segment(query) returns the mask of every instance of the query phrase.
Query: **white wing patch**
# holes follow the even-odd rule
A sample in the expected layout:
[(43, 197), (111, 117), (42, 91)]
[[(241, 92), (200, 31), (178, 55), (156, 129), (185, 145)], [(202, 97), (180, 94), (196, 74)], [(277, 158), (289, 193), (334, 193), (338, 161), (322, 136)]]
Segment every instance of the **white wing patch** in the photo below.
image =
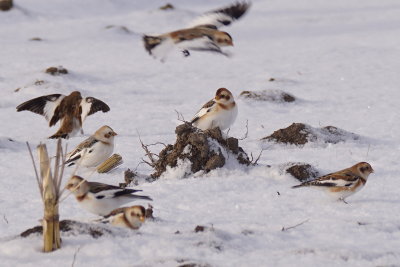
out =
[(155, 47), (151, 50), (151, 54), (154, 58), (159, 59), (162, 61), (164, 61), (167, 57), (168, 54), (175, 48), (175, 44), (171, 38), (165, 38), (167, 39), (163, 39), (160, 44)]
[(92, 105), (92, 103), (87, 101), (87, 98), (83, 98), (80, 105), (82, 109), (81, 118), (82, 124), (84, 120), (85, 120), (89, 113), (91, 109)]
[(55, 110), (59, 105), (61, 102), (65, 97), (65, 95), (62, 95), (53, 101), (46, 101), (46, 103), (43, 109), (43, 114), (48, 122), (49, 121), (50, 121), (54, 114)]
[(212, 25), (218, 28), (219, 28), (225, 25), (229, 25), (233, 21), (232, 17), (229, 16), (223, 13), (207, 13), (192, 21), (189, 25), (189, 27), (194, 27), (202, 25)]

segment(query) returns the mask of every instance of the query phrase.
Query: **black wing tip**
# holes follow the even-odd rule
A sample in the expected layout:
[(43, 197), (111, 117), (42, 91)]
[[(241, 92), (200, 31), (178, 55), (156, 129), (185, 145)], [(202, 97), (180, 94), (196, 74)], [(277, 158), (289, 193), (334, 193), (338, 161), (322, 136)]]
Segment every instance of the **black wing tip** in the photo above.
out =
[(302, 184), (298, 185), (297, 185), (290, 187), (293, 189), (299, 188), (305, 186)]
[[(229, 6), (213, 11), (215, 13), (223, 13), (233, 18), (234, 19), (238, 19), (245, 14), (250, 7), (251, 6), (251, 2), (249, 1), (245, 1), (239, 2), (239, 1)], [(229, 24), (228, 22), (227, 26)]]
[(55, 134), (47, 138), (50, 139), (57, 139), (59, 138), (68, 139), (68, 134), (65, 133), (61, 134), (55, 133), (57, 134)]
[(143, 35), (142, 40), (143, 40), (146, 51), (151, 55), (152, 55), (152, 50), (162, 42), (162, 38), (157, 36), (155, 36)]

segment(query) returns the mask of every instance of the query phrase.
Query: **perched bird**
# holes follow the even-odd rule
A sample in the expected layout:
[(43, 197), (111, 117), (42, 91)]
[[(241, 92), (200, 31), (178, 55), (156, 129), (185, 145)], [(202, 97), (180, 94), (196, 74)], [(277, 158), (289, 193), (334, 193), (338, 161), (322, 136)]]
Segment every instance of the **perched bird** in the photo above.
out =
[(305, 187), (310, 186), (317, 187), (323, 189), (337, 197), (338, 199), (346, 203), (345, 198), (359, 191), (365, 185), (369, 175), (374, 172), (370, 164), (366, 162), (360, 162), (349, 168), (333, 173), (322, 176), (315, 179), (292, 187), (293, 188)]
[(191, 23), (190, 27), (167, 33), (156, 36), (143, 35), (143, 39), (145, 48), (154, 58), (160, 58), (162, 62), (166, 57), (168, 53), (176, 47), (182, 51), (185, 56), (190, 56), (189, 50), (198, 51), (207, 51), (219, 53), (226, 56), (230, 55), (220, 49), (224, 46), (233, 46), (233, 41), (231, 36), (226, 32), (218, 30), (219, 27), (229, 25), (235, 20), (239, 19), (247, 11), (250, 6), (250, 4), (246, 2), (239, 2), (230, 6), (206, 13)]
[(79, 162), (80, 165), (86, 167), (95, 167), (103, 162), (110, 157), (114, 149), (114, 136), (118, 135), (113, 130), (111, 127), (105, 125), (100, 128), (91, 136), (78, 145), (76, 148), (67, 155), (67, 159), (65, 163), (69, 166), (71, 166)]
[(194, 117), (191, 122), (194, 126), (202, 130), (205, 130), (213, 128), (218, 127), (222, 130), (229, 128), (233, 123), (237, 117), (238, 109), (232, 94), (228, 89), (224, 88), (219, 88), (216, 92), (215, 97), (204, 105), (197, 113)]
[(139, 205), (135, 205), (135, 206), (119, 208), (114, 210), (110, 213), (108, 215), (104, 216), (106, 218), (101, 222), (105, 223), (109, 223), (112, 225), (120, 227), (125, 227), (133, 229), (139, 229), (144, 222), (145, 222), (146, 216), (146, 211), (144, 207)]
[(91, 182), (87, 181), (81, 177), (76, 175), (71, 177), (66, 186), (66, 189), (70, 190), (75, 196), (77, 200), (82, 206), (83, 208), (92, 213), (103, 216), (107, 215), (113, 210), (125, 204), (138, 199), (149, 200), (153, 200), (149, 197), (132, 194), (142, 190), (128, 189), (116, 186), (95, 182)]
[(86, 117), (95, 113), (98, 111), (108, 112), (110, 110), (109, 106), (102, 101), (92, 97), (82, 98), (80, 92), (76, 91), (67, 96), (60, 94), (55, 94), (38, 97), (27, 101), (17, 106), (17, 112), (27, 110), (44, 116), (49, 123), (50, 127), (56, 124), (60, 119), (60, 127), (56, 133), (48, 138), (68, 138), (77, 134), (82, 127), (82, 124)]

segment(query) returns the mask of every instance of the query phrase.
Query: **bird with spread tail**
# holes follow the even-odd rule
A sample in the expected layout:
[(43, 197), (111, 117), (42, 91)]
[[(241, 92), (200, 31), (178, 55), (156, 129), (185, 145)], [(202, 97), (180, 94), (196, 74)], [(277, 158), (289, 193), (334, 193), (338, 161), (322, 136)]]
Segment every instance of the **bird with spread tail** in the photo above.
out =
[(82, 129), (82, 125), (87, 116), (91, 115), (99, 111), (108, 112), (110, 109), (108, 105), (102, 101), (93, 97), (82, 97), (80, 91), (75, 91), (67, 96), (60, 94), (54, 94), (42, 96), (29, 100), (21, 104), (16, 107), (18, 112), (26, 110), (39, 114), (44, 116), (49, 123), (50, 127), (54, 125), (60, 120), (60, 127), (56, 133), (48, 138), (63, 138), (67, 139), (70, 137), (74, 136)]
[(234, 21), (243, 16), (250, 7), (250, 3), (246, 2), (238, 2), (227, 7), (221, 8), (217, 10), (211, 11), (204, 14), (192, 22), (190, 27), (154, 36), (148, 35), (143, 36), (144, 45), (149, 54), (156, 58), (160, 58), (163, 62), (167, 56), (175, 47), (181, 50), (186, 57), (190, 55), (190, 51), (205, 51), (217, 53), (227, 56), (231, 55), (220, 48), (222, 47), (229, 46), (233, 46), (233, 41), (231, 36), (229, 33), (219, 30), (220, 27), (229, 25)]
[(90, 212), (101, 216), (105, 216), (115, 209), (125, 204), (139, 199), (152, 201), (152, 199), (148, 196), (135, 195), (134, 193), (141, 191), (141, 190), (130, 189), (96, 182), (90, 182), (79, 176), (75, 175), (67, 182), (66, 189), (72, 192), (75, 196), (79, 204), (85, 209)]
[(67, 159), (65, 163), (69, 166), (79, 163), (80, 166), (89, 167), (96, 167), (110, 157), (114, 149), (114, 137), (118, 134), (110, 127), (105, 125), (100, 128), (91, 136), (78, 145), (76, 148), (67, 155)]
[(216, 92), (215, 98), (209, 101), (199, 110), (191, 121), (192, 125), (202, 130), (205, 130), (213, 128), (218, 127), (222, 130), (228, 129), (234, 122), (237, 116), (238, 112), (237, 104), (235, 103), (234, 98), (232, 94), (228, 89), (224, 88), (219, 88)]
[(360, 162), (349, 168), (325, 175), (317, 178), (310, 181), (304, 182), (299, 185), (293, 186), (292, 188), (308, 187), (310, 186), (322, 189), (336, 197), (337, 199), (347, 203), (344, 199), (350, 196), (362, 189), (365, 185), (367, 181), (369, 175), (374, 172), (374, 171), (370, 164), (366, 162)]
[(120, 227), (124, 227), (132, 229), (139, 229), (145, 221), (146, 217), (146, 211), (144, 207), (139, 205), (128, 207), (124, 207), (116, 209), (107, 215), (105, 215), (103, 220), (100, 222), (104, 223), (108, 223), (114, 226)]

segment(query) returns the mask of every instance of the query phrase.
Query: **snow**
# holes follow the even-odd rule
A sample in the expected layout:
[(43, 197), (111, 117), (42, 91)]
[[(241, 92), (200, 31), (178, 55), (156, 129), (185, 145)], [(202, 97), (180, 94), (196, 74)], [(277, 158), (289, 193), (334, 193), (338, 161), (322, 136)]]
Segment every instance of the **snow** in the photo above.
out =
[[(233, 36), (235, 46), (227, 51), (234, 53), (231, 58), (211, 54), (194, 52), (186, 59), (176, 50), (163, 64), (147, 54), (141, 41), (141, 34), (160, 33), (185, 27), (196, 15), (228, 5), (231, 1), (223, 0), (187, 1), (181, 0), (171, 1), (177, 10), (163, 11), (157, 9), (165, 1), (94, 0), (76, 1), (15, 0), (17, 8), (0, 14), (0, 120), (2, 124), (0, 132), (1, 181), (0, 196), (0, 257), (2, 266), (42, 266), (52, 264), (70, 267), (76, 252), (75, 266), (177, 266), (185, 262), (216, 266), (397, 266), (400, 261), (400, 206), (399, 153), (400, 130), (398, 106), (400, 75), (400, 3), (395, 0), (342, 0), (332, 1), (310, 0), (274, 0), (268, 1), (254, 0), (248, 14), (225, 29)], [(56, 141), (45, 139), (57, 130), (48, 127), (45, 118), (29, 112), (16, 112), (15, 107), (24, 101), (42, 95), (56, 93), (68, 94), (74, 90), (80, 90), (84, 96), (93, 96), (107, 103), (112, 111), (89, 116), (84, 124), (85, 136), (69, 139), (67, 147), (72, 148), (105, 123), (117, 132), (115, 152), (123, 156), (124, 164), (110, 174), (96, 174), (82, 170), (84, 177), (90, 180), (113, 184), (123, 183), (123, 171), (128, 168), (134, 169), (144, 156), (139, 140), (139, 134), (144, 143), (175, 143), (174, 129), (179, 123), (175, 109), (189, 120), (203, 104), (211, 98), (219, 87), (227, 87), (236, 97), (239, 110), (238, 118), (228, 134), (239, 138), (245, 135), (248, 119), (249, 137), (239, 142), (245, 151), (257, 155), (262, 148), (266, 148), (257, 167), (243, 167), (233, 164), (201, 176), (193, 175), (186, 179), (178, 178), (189, 169), (187, 162), (153, 183), (141, 182), (137, 188), (153, 198), (154, 215), (161, 220), (145, 223), (139, 231), (126, 231), (126, 235), (93, 239), (88, 236), (63, 236), (62, 249), (46, 254), (40, 253), (42, 242), (39, 236), (24, 238), (16, 237), (19, 233), (38, 224), (42, 214), (42, 207), (29, 155), (24, 143), (28, 141), (33, 146), (45, 141), (50, 151), (54, 151)], [(361, 161), (368, 161), (375, 170), (362, 190), (348, 199), (348, 205), (334, 201), (318, 190), (289, 188), (298, 181), (281, 171), (279, 165), (292, 161), (308, 162), (324, 173), (340, 170)], [(364, 137), (367, 142), (344, 142), (322, 146), (306, 145), (302, 147), (266, 145), (258, 140), (277, 130), (288, 126), (294, 122), (301, 122), (317, 127), (332, 125)], [(286, 104), (243, 100), (238, 97), (241, 91), (279, 89), (298, 97), (302, 101)], [(98, 218), (79, 208), (72, 196), (61, 203), (60, 218), (89, 222)], [(68, 75), (52, 76), (44, 73), (45, 68), (61, 65), (69, 70)], [(139, 173), (149, 174), (153, 171), (144, 164), (138, 166)], [(213, 229), (195, 233), (196, 225), (203, 225)], [(151, 146), (152, 152), (159, 152), (163, 146)], [(34, 37), (40, 37), (44, 41), (29, 41)], [(127, 27), (131, 32), (123, 31), (121, 26)]]

